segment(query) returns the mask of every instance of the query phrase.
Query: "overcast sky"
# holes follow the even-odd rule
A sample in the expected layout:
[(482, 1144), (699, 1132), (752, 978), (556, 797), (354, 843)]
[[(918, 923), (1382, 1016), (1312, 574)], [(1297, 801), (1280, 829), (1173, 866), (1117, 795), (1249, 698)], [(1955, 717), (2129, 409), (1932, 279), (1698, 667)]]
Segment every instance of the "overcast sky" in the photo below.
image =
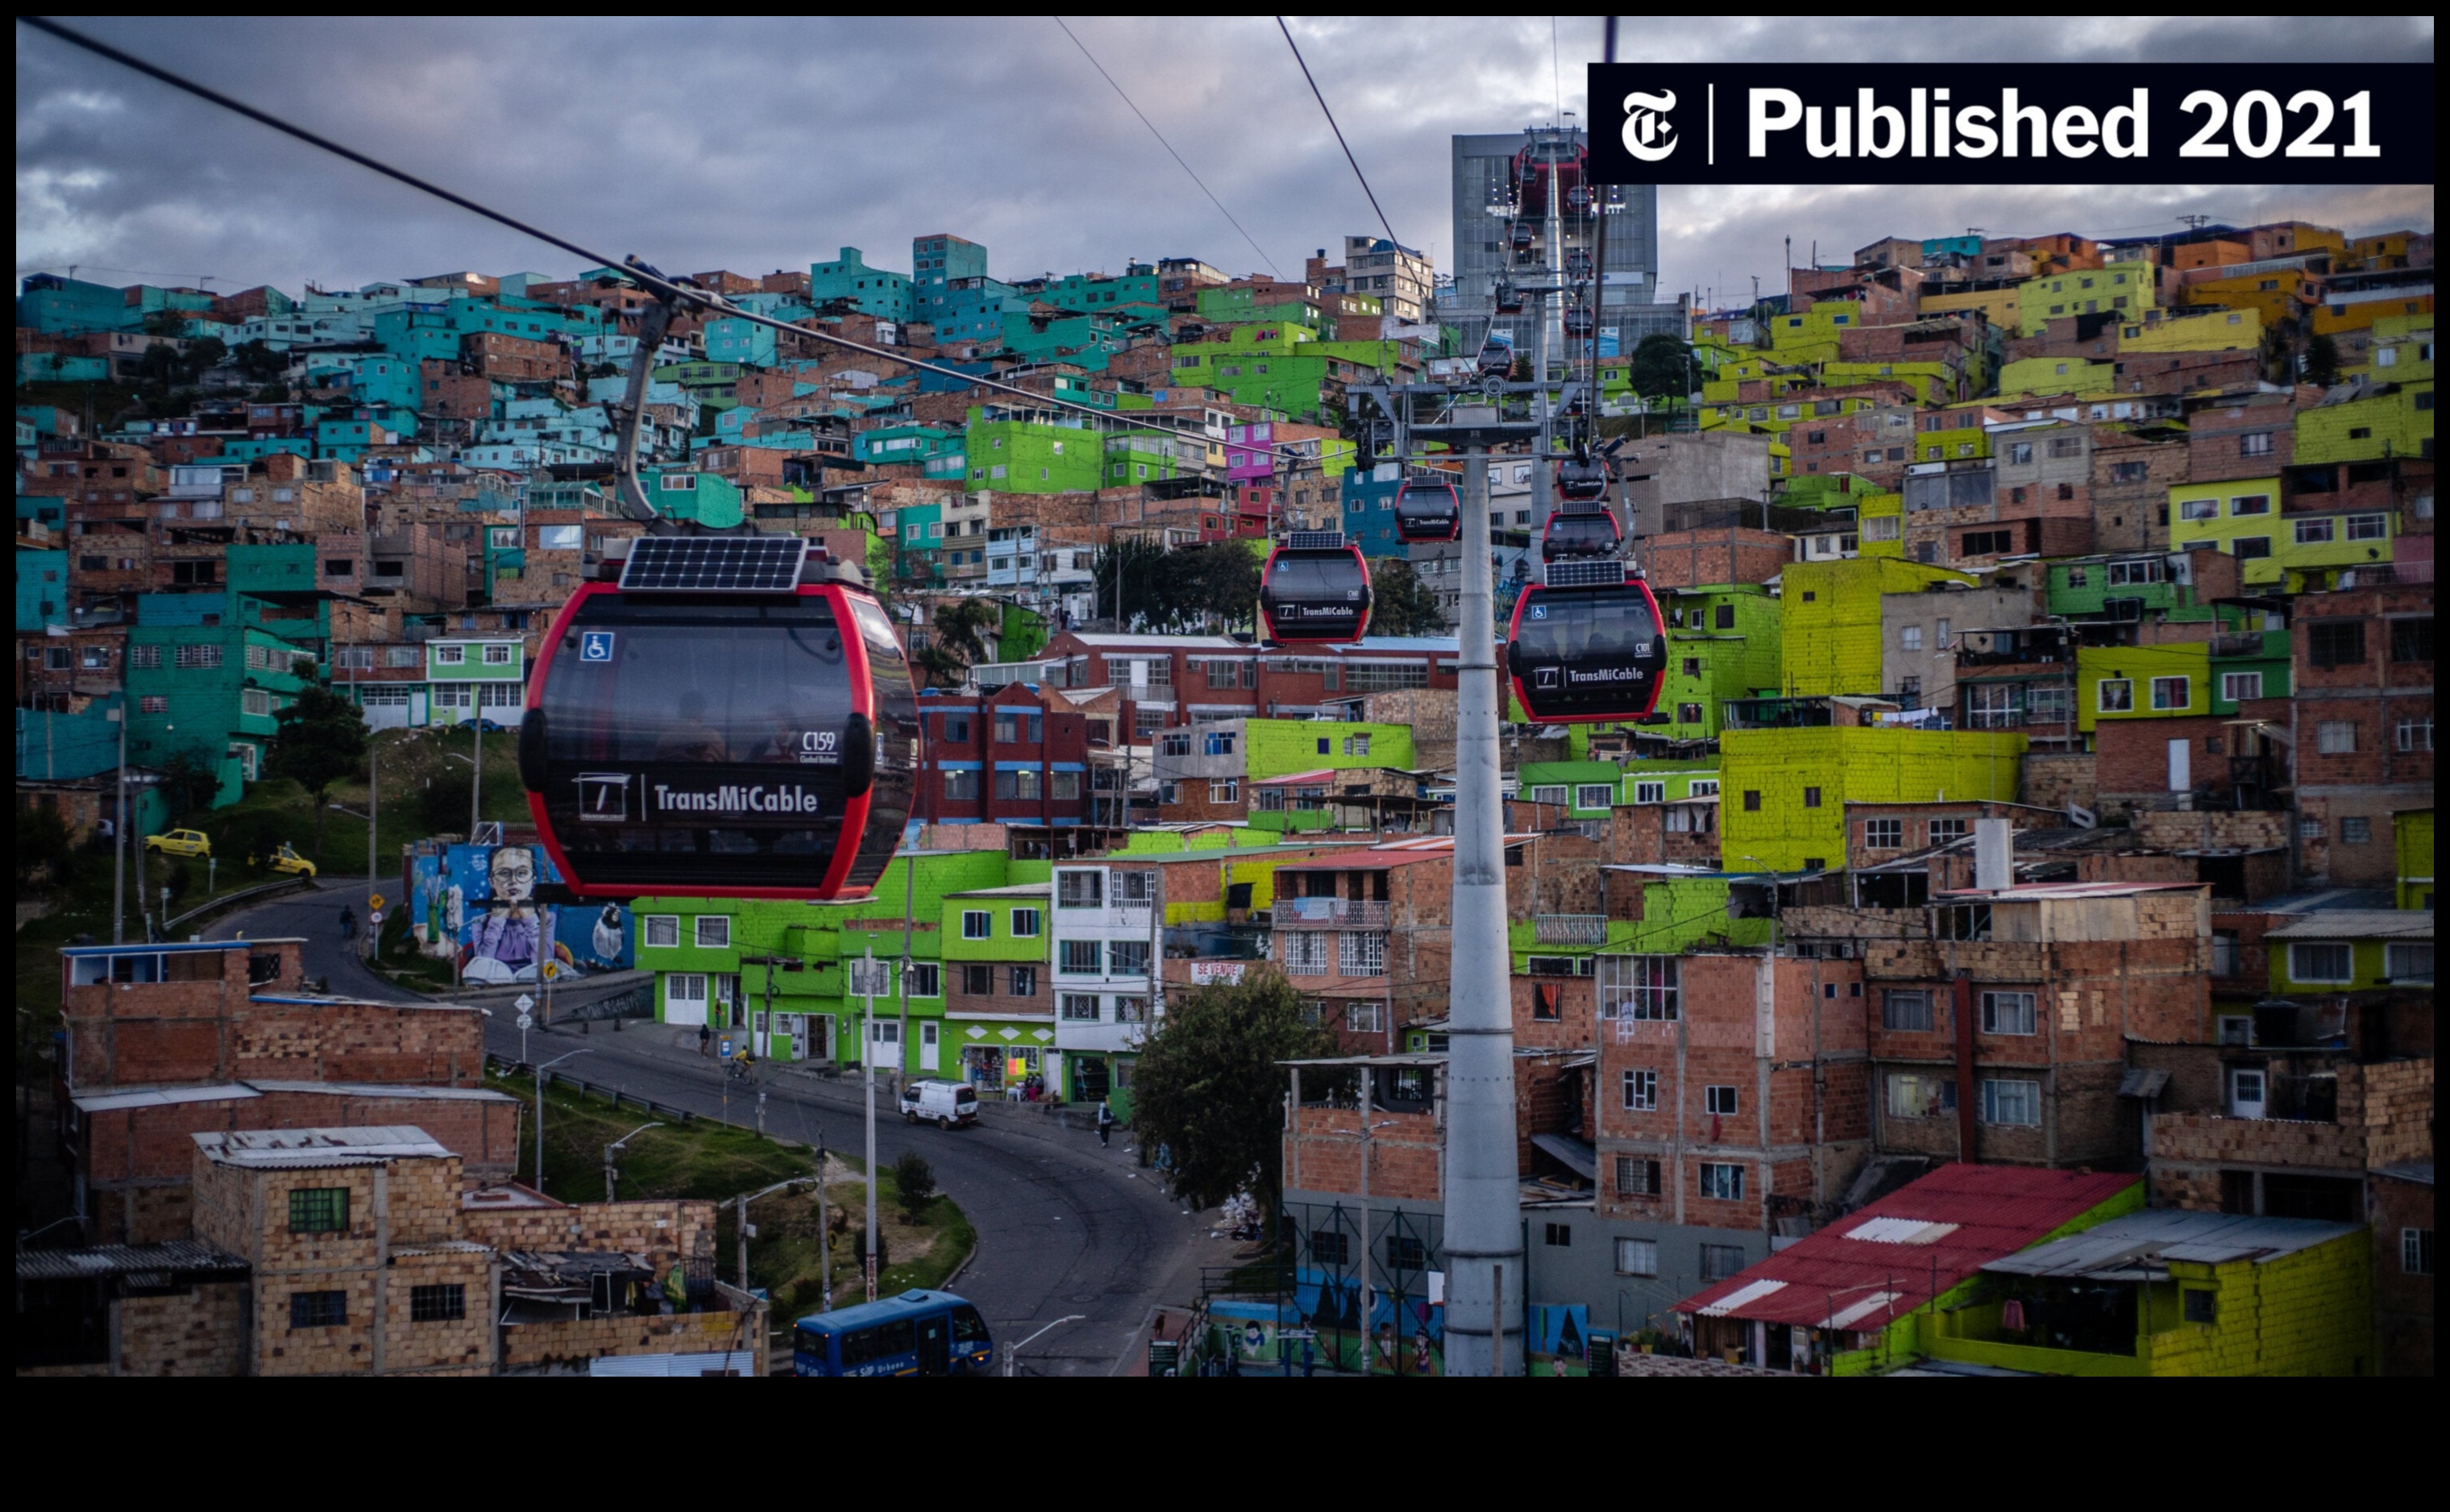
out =
[[(1066, 19), (1256, 242), (1256, 249), (1212, 205), (1051, 18), (657, 21), (591, 17), (569, 20), (193, 19), (77, 22), (111, 43), (615, 256), (633, 252), (670, 271), (801, 269), (856, 244), (878, 265), (907, 271), (912, 235), (947, 230), (985, 243), (997, 277), (1120, 268), (1130, 258), (1196, 255), (1233, 272), (1299, 274), (1305, 255), (1377, 226), (1279, 33), (1266, 18)], [(17, 30), (17, 272), (68, 269), (104, 281), (340, 286), (462, 269), (574, 274), (574, 260), (21, 27)], [(2238, 223), (2293, 216), (2361, 232), (2434, 225), (2433, 187), (2332, 187), (1662, 189), (1662, 285), (1736, 298), (1779, 287), (1783, 237), (1799, 262), (1892, 235), (2159, 232), (2192, 211)], [(1600, 54), (1599, 21), (1545, 19), (1296, 20), (1293, 30), (1399, 237), (1449, 263), (1449, 136), (1519, 128), (1582, 107), (1583, 66)], [(2421, 61), (2434, 57), (2431, 17), (1965, 17), (1941, 14), (1876, 24), (1860, 18), (1625, 18), (1620, 52), (1631, 61)]]

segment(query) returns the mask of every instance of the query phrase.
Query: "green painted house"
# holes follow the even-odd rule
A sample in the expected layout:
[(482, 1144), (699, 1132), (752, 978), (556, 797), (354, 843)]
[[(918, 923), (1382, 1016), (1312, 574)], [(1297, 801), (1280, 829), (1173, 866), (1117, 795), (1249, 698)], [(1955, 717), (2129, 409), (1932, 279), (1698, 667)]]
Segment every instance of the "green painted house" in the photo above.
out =
[(1721, 732), (1721, 701), (1777, 692), (1781, 685), (1782, 615), (1779, 601), (1760, 585), (1737, 584), (1670, 590), (1662, 606), (1668, 618), (1669, 665), (1655, 714), (1668, 716), (1664, 729), (1655, 724), (1645, 728), (1680, 740), (1713, 740)]

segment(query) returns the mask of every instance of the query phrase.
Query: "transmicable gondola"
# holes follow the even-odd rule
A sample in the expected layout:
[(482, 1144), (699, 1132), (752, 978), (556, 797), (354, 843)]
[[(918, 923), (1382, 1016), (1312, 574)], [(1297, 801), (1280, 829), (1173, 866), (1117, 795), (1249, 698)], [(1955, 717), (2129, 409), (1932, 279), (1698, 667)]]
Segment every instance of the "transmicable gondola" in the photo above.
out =
[(1584, 452), (1559, 460), (1556, 469), (1555, 481), (1559, 497), (1571, 502), (1587, 502), (1605, 498), (1608, 479), (1606, 463)]
[(910, 675), (885, 611), (856, 571), (828, 563), (822, 547), (791, 535), (641, 536), (604, 568), (614, 580), (583, 584), (560, 612), (543, 644), (518, 744), (521, 776), (545, 844), (575, 896), (622, 898), (659, 893), (822, 901), (864, 899), (896, 850), (910, 808), (918, 730)]
[(1438, 543), (1458, 540), (1461, 533), (1461, 511), (1456, 485), (1447, 481), (1415, 479), (1403, 482), (1398, 489), (1394, 509), (1397, 535), (1406, 543)]
[(1622, 543), (1622, 529), (1612, 513), (1604, 509), (1568, 508), (1552, 513), (1547, 518), (1543, 533), (1542, 554), (1545, 561), (1611, 557), (1615, 556)]
[(1655, 708), (1664, 678), (1668, 655), (1659, 608), (1647, 584), (1630, 575), (1623, 560), (1554, 562), (1546, 568), (1544, 581), (1527, 587), (1517, 603), (1508, 632), (1507, 659), (1516, 700), (1533, 723), (1565, 724), (1645, 719)]
[(1347, 644), (1360, 641), (1366, 633), (1372, 602), (1368, 566), (1357, 545), (1349, 543), (1342, 532), (1293, 532), (1273, 550), (1263, 570), (1259, 605), (1270, 638), (1281, 644)]

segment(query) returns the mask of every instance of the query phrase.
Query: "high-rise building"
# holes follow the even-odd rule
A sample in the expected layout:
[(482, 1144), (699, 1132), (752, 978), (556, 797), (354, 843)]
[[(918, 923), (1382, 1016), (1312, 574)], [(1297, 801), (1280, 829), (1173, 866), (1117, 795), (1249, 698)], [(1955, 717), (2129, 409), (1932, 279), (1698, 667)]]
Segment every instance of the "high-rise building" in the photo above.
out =
[[(1598, 323), (1603, 356), (1628, 351), (1645, 335), (1659, 330), (1683, 337), (1687, 316), (1681, 300), (1658, 301), (1657, 186), (1624, 185), (1591, 190), (1589, 202), (1574, 203), (1579, 176), (1572, 168), (1586, 142), (1581, 130), (1539, 126), (1512, 134), (1457, 135), (1451, 139), (1453, 218), (1452, 291), (1439, 290), (1438, 319), (1459, 328), (1465, 350), (1476, 349), (1493, 323), (1512, 335), (1526, 354), (1535, 349), (1543, 303), (1527, 299), (1520, 314), (1500, 316), (1493, 300), (1501, 279), (1532, 281), (1553, 268), (1569, 272), (1592, 257), (1600, 213), (1608, 221)], [(1569, 201), (1558, 208), (1559, 246), (1547, 247), (1546, 188), (1562, 180)], [(1553, 336), (1561, 323), (1561, 302), (1551, 298), (1544, 308)], [(1521, 245), (1515, 226), (1529, 222), (1531, 246)], [(1526, 149), (1534, 168), (1533, 183), (1521, 183)]]

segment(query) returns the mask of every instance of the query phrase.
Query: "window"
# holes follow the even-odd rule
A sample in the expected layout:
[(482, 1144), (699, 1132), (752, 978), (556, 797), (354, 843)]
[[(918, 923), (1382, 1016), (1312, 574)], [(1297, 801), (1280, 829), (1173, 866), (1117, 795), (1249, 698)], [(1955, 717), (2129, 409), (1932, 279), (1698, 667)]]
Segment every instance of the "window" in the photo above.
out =
[(1063, 908), (1091, 908), (1103, 906), (1103, 871), (1092, 869), (1064, 871), (1058, 874), (1058, 906)]
[(2010, 531), (1967, 532), (1963, 538), (1960, 554), (1968, 556), (1990, 554), (2007, 554), (2014, 552), (2014, 533)]
[(2398, 619), (2391, 622), (2391, 660), (2395, 663), (2430, 663), (2434, 658), (2433, 636), (2433, 618)]
[[(1700, 1257), (1702, 1279), (1706, 1282), (1723, 1281), (1734, 1277), (1745, 1268), (1744, 1250), (1740, 1246), (1704, 1244), (1700, 1247)], [(1740, 1177), (1740, 1168), (1727, 1168), (1736, 1170)]]
[(2222, 672), (2221, 696), (2226, 702), (2240, 702), (2260, 699), (2263, 695), (2263, 673), (2255, 672)]
[(1680, 1014), (1680, 958), (1669, 956), (1601, 957), (1598, 990), (1601, 1018), (1666, 1021), (1678, 1020)]
[(465, 1289), (463, 1284), (415, 1285), (411, 1289), (411, 1323), (459, 1321), (465, 1318)]
[(2187, 521), (2205, 520), (2217, 518), (2219, 514), (2219, 499), (2215, 497), (2182, 499), (2179, 504), (2179, 519)]
[(436, 664), (445, 666), (460, 666), (465, 664), (465, 646), (454, 644), (436, 646), (432, 648)]
[(2232, 496), (2229, 501), (2229, 512), (2232, 517), (2268, 514), (2270, 509), (2270, 499), (2267, 494)]
[(962, 922), (962, 938), (966, 940), (984, 940), (992, 938), (992, 916), (990, 911), (963, 911)]
[(1986, 992), (1980, 995), (1981, 1026), (1983, 1033), (2012, 1036), (2032, 1036), (2035, 1032), (2035, 995), (2029, 992)]
[(185, 644), (175, 647), (174, 665), (181, 669), (213, 669), (222, 666), (222, 647), (216, 644)]
[(1903, 844), (1903, 821), (1899, 819), (1866, 820), (1863, 826), (1863, 844), (1869, 849), (1891, 849), (1901, 848)]
[(1528, 794), (1532, 803), (1565, 806), (1567, 800), (1567, 787), (1562, 785), (1534, 786)]
[(730, 917), (727, 915), (701, 915), (694, 919), (694, 942), (698, 948), (725, 949), (730, 946)]
[(998, 771), (995, 775), (995, 792), (997, 798), (1035, 801), (1040, 797), (1041, 774), (1036, 769)]
[(293, 1233), (345, 1233), (349, 1227), (349, 1192), (347, 1188), (307, 1188), (292, 1190), (289, 1195), (289, 1231)]
[(2350, 541), (2388, 539), (2389, 534), (2389, 516), (2382, 514), (2361, 514), (2346, 517), (2344, 524), (2344, 537)]
[(2352, 949), (2346, 942), (2314, 942), (2293, 941), (2289, 945), (2289, 976), (2292, 980), (2308, 983), (2346, 984), (2353, 980)]
[(2241, 435), (2239, 438), (2240, 455), (2247, 456), (2268, 456), (2273, 452), (2273, 432), (2257, 432)]
[(2105, 678), (2098, 683), (2097, 708), (2099, 712), (2129, 712), (2133, 710), (2131, 680), (2123, 678)]
[(1371, 737), (1367, 734), (1358, 734), (1345, 737), (1343, 744), (1344, 755), (1369, 755)]
[(2149, 683), (2151, 708), (2156, 710), (2185, 710), (2190, 704), (2190, 678), (2186, 676), (2163, 676), (2151, 678)]
[(2266, 536), (2236, 537), (2230, 544), (2229, 550), (2231, 554), (2241, 560), (2253, 560), (2267, 559), (2271, 554), (2270, 537)]
[(346, 1292), (340, 1290), (294, 1291), (290, 1295), (290, 1328), (294, 1329), (343, 1327), (347, 1323)]
[(140, 699), (140, 711), (146, 714), (167, 713), (167, 702), (166, 695), (142, 695)]
[(1923, 643), (1923, 628), (1917, 625), (1908, 625), (1900, 629), (1900, 649), (1907, 651), (1921, 651)]
[(1743, 1196), (1744, 1166), (1734, 1163), (1701, 1162), (1698, 1171), (1699, 1194), (1702, 1197), (1725, 1200), (1741, 1200)]
[(2412, 1275), (2431, 1275), (2435, 1273), (2434, 1232), (2431, 1229), (2402, 1228), (2401, 1238), (2401, 1260), (2403, 1272)]
[(2348, 721), (2324, 721), (2317, 724), (2317, 749), (2320, 754), (2345, 754), (2354, 752), (2358, 749), (2356, 723)]
[(2395, 746), (2401, 752), (2429, 751), (2434, 750), (2433, 715), (2428, 714), (2399, 719), (2395, 725)]
[(1349, 977), (1383, 976), (1386, 969), (1386, 935), (1374, 932), (1345, 932), (1340, 935), (1339, 974)]
[(1145, 976), (1148, 970), (1150, 942), (1144, 940), (1109, 941), (1107, 951), (1108, 974), (1112, 976)]
[(1318, 932), (1307, 931), (1286, 931), (1279, 936), (1285, 941), (1284, 960), (1286, 973), (1290, 976), (1323, 976), (1328, 974), (1327, 934)]
[(1688, 797), (1695, 799), (1717, 796), (1721, 790), (1719, 781), (1715, 779), (1695, 779), (1689, 785)]
[(1729, 1116), (1737, 1115), (1739, 1111), (1738, 1088), (1733, 1085), (1711, 1085), (1705, 1087), (1705, 1112), (1715, 1115)]
[[(1658, 1249), (1655, 1241), (1639, 1239), (1620, 1238), (1615, 1241), (1615, 1270), (1618, 1274), (1641, 1277), (1656, 1277), (1658, 1273)], [(1623, 1157), (1619, 1159), (1620, 1175), (1620, 1192), (1627, 1194), (1622, 1183), (1622, 1172), (1626, 1165), (1636, 1163)]]
[(1889, 989), (1883, 992), (1881, 1023), (1884, 1029), (1910, 1031), (1929, 1031), (1935, 1027), (1930, 995), (1927, 991)]
[(1760, 812), (1761, 807), (1760, 795), (1760, 790), (1745, 790), (1742, 795), (1742, 805), (1745, 812)]
[(1628, 1112), (1655, 1112), (1658, 1108), (1658, 1076), (1656, 1070), (1627, 1070), (1621, 1075), (1624, 1105)]
[(1060, 941), (1058, 970), (1060, 974), (1095, 976), (1099, 973), (1103, 957), (1102, 942), (1098, 940), (1066, 940)]
[(1009, 988), (1012, 996), (1022, 998), (1035, 998), (1038, 971), (1035, 966), (1014, 966), (1009, 969)]
[(1933, 1117), (1954, 1113), (1956, 1105), (1956, 1083), (1952, 1079), (1927, 1074), (1896, 1073), (1889, 1076), (1886, 1093), (1886, 1111), (1890, 1116), (1911, 1118)]
[(2039, 1081), (2028, 1079), (1991, 1078), (1984, 1080), (1982, 1116), (1984, 1122), (1999, 1125), (2038, 1127), (2040, 1122)]
[(943, 774), (943, 795), (947, 801), (975, 801), (980, 796), (980, 773), (976, 768), (946, 769)]
[(1061, 1016), (1064, 1020), (1078, 1022), (1095, 1022), (1100, 1019), (1100, 998), (1095, 994), (1066, 994), (1061, 996)]
[(971, 996), (984, 996), (993, 994), (994, 988), (994, 967), (982, 964), (972, 963), (962, 966), (962, 992)]
[(941, 967), (938, 963), (913, 961), (905, 975), (906, 996), (916, 998), (939, 998), (943, 995)]
[(1569, 1224), (1546, 1221), (1544, 1225), (1544, 1243), (1546, 1247), (1570, 1248), (1572, 1229)]
[(1822, 806), (1822, 789), (1818, 786), (1806, 786), (1803, 790), (1802, 800), (1804, 808), (1818, 808)]
[(2295, 543), (2301, 546), (2331, 543), (2335, 538), (2336, 523), (2332, 518), (2299, 519), (2293, 523)]
[(1345, 1028), (1355, 1033), (1383, 1033), (1387, 1027), (1387, 1004), (1375, 1000), (1356, 999), (1346, 1002), (1344, 1009)]
[(2385, 975), (2392, 983), (2431, 984), (2434, 979), (2433, 943), (2411, 941), (2402, 943), (2388, 943), (2385, 948)]
[(2217, 1299), (2214, 1290), (2202, 1288), (2188, 1288), (2182, 1291), (2182, 1309), (2184, 1321), (2188, 1324), (2211, 1326), (2217, 1323)]
[[(1634, 802), (1638, 804), (1657, 804), (1664, 802), (1665, 784), (1662, 781), (1637, 781), (1634, 785)], [(1591, 807), (1605, 806), (1599, 804), (1584, 803), (1578, 806)], [(1584, 788), (1585, 794), (1595, 789)]]
[(1040, 911), (1035, 908), (1017, 908), (1011, 911), (1011, 933), (1014, 938), (1036, 938), (1040, 932), (1041, 918)]
[(2309, 662), (2315, 667), (2333, 667), (2363, 664), (2365, 660), (2364, 641), (2365, 624), (2361, 620), (2312, 621), (2307, 627)]
[(1574, 807), (1578, 809), (1605, 809), (1611, 806), (1617, 791), (1611, 785), (1600, 784), (1596, 785), (1578, 785), (1575, 789)]
[(649, 948), (671, 948), (678, 946), (678, 916), (647, 916), (643, 921), (641, 943)]

